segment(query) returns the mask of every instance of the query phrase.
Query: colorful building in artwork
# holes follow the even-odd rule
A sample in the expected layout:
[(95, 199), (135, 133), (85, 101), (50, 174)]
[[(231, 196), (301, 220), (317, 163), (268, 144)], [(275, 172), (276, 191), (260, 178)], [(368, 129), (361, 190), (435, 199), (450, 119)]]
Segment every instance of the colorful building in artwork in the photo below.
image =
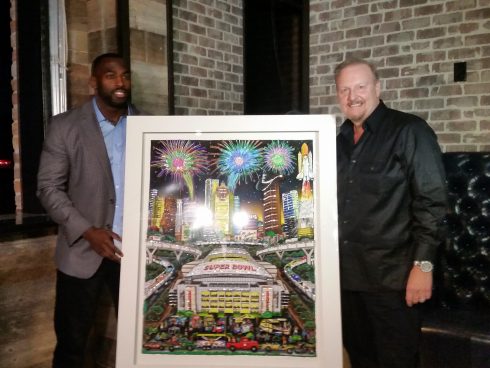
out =
[(264, 238), (265, 235), (264, 230), (263, 221), (258, 221), (257, 224), (257, 235), (258, 239), (260, 239)]
[(176, 202), (176, 198), (170, 197), (165, 197), (164, 202), (163, 215), (161, 221), (161, 232), (166, 235), (175, 236), (175, 231), (176, 209), (177, 207)]
[(278, 175), (273, 178), (269, 180), (265, 180), (264, 175), (262, 178), (262, 184), (264, 185), (262, 189), (263, 195), (263, 228), (265, 233), (272, 231), (276, 234), (282, 234), (281, 217), (281, 197), (279, 189), (279, 182), (283, 175)]
[(203, 260), (191, 262), (182, 267), (183, 278), (179, 279), (169, 295), (170, 299), (174, 301), (178, 310), (190, 310), (194, 312), (223, 313), (262, 313), (267, 311), (278, 312), (287, 307), (289, 300), (289, 292), (282, 282), (277, 277), (277, 271), (276, 267), (266, 262), (259, 262), (253, 259), (247, 251), (241, 248), (217, 247)]
[(205, 180), (205, 184), (204, 203), (205, 207), (213, 212), (214, 211), (215, 203), (215, 198), (217, 189), (219, 186), (219, 180), (217, 179), (207, 179)]
[(230, 219), (231, 211), (232, 199), (230, 200), (230, 192), (223, 181), (220, 186), (216, 190), (214, 201), (214, 222), (216, 229), (222, 237), (226, 237), (230, 235)]
[(148, 215), (149, 224), (151, 227), (151, 222), (153, 218), (153, 212), (155, 200), (158, 194), (158, 190), (156, 189), (152, 189), (150, 190), (149, 201), (149, 217)]
[[(234, 214), (239, 214), (240, 212), (240, 197), (238, 196), (233, 196), (233, 203), (232, 210), (232, 214), (230, 214), (230, 218), (233, 219), (234, 219)], [(241, 229), (241, 227), (232, 220), (232, 223), (233, 235), (238, 235)]]
[(204, 226), (201, 230), (201, 236), (203, 240), (208, 241), (215, 241), (219, 240), (216, 234), (216, 232), (213, 224), (215, 216), (214, 214), (215, 208), (215, 200), (216, 192), (219, 186), (219, 179), (209, 178), (205, 180), (204, 195), (204, 208), (208, 211), (207, 214), (211, 217), (209, 223)]
[(192, 236), (193, 225), (196, 220), (196, 216), (197, 202), (193, 201), (188, 198), (184, 198), (183, 201), (182, 219), (182, 223), (181, 240), (186, 241), (191, 240)]
[(164, 198), (158, 195), (154, 198), (153, 203), (153, 207), (151, 213), (152, 213), (151, 222), (150, 226), (155, 229), (160, 229), (160, 225), (162, 220), (164, 208)]
[(246, 225), (242, 227), (238, 233), (239, 234), (235, 234), (235, 241), (256, 241), (258, 238), (258, 216), (255, 214), (248, 214), (248, 221)]
[(246, 226), (244, 227), (245, 229), (254, 230), (256, 231), (258, 226), (258, 215), (253, 213), (248, 215), (248, 222)]
[(282, 201), (284, 221), (284, 229), (287, 234), (287, 238), (293, 238), (297, 236), (297, 225), (299, 210), (299, 205), (298, 194), (297, 190), (293, 190), (282, 194)]
[(297, 234), (298, 238), (314, 238), (314, 207), (312, 181), (314, 177), (312, 153), (304, 142), (298, 155), (298, 172), (297, 179), (302, 181), (302, 186), (299, 204), (298, 223), (298, 227)]
[(177, 241), (181, 241), (182, 239), (182, 234), (183, 214), (183, 203), (182, 199), (176, 199), (176, 204), (175, 225), (175, 237)]

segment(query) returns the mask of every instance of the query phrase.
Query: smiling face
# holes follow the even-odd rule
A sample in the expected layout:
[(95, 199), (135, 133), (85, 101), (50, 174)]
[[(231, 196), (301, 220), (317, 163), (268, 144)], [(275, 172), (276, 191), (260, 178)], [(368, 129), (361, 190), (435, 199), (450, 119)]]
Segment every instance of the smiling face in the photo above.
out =
[(358, 63), (345, 66), (336, 77), (336, 89), (338, 102), (343, 113), (349, 119), (357, 126), (361, 126), (379, 104), (380, 100), (380, 82), (376, 78), (371, 69), (367, 64)]
[(99, 65), (95, 69), (91, 78), (91, 85), (96, 92), (99, 101), (107, 107), (117, 109), (126, 108), (130, 96), (131, 86), (131, 81), (130, 72), (122, 58), (112, 57), (108, 57), (101, 60)]

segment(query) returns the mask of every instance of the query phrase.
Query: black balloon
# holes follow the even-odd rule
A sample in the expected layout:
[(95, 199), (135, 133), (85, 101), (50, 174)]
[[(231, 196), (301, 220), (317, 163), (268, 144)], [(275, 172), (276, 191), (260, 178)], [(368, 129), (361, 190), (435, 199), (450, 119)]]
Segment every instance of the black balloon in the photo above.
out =
[(465, 219), (473, 217), (481, 213), (480, 204), (476, 199), (468, 196), (464, 196), (457, 200), (455, 207), (455, 211), (457, 215)]
[(490, 218), (490, 199), (486, 199), (481, 202), (481, 212), (482, 216), (487, 217), (485, 218)]
[(490, 307), (490, 154), (474, 153), (445, 153), (443, 158), (447, 176), (447, 186), (450, 206), (450, 210), (444, 221), (447, 231), (447, 242), (440, 248), (440, 259), (435, 270), (435, 280), (438, 280), (442, 304), (449, 307), (460, 305), (467, 307), (478, 308), (483, 305)]
[(490, 197), (490, 177), (482, 176), (478, 176), (471, 179), (468, 184), (468, 194), (469, 196), (478, 200), (481, 202)]
[(481, 240), (485, 240), (490, 238), (490, 220), (482, 216), (473, 216), (468, 222), (467, 226), (469, 234), (476, 237), (476, 238)]
[(447, 177), (447, 187), (449, 195), (452, 196), (459, 197), (467, 194), (468, 180), (464, 177), (460, 175), (452, 175)]
[(458, 235), (462, 232), (464, 228), (460, 217), (455, 213), (451, 213), (447, 215), (446, 215), (444, 219), (444, 224), (447, 230), (448, 236), (453, 237), (457, 236)]

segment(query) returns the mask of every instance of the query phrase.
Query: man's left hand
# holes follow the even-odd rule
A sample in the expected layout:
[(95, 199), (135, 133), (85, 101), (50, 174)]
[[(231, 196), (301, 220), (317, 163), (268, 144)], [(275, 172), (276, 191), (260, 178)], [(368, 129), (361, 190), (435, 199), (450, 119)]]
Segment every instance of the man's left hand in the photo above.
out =
[(427, 300), (431, 298), (432, 294), (433, 277), (432, 272), (424, 272), (418, 267), (414, 266), (410, 272), (407, 284), (406, 291), (406, 301), (407, 305), (411, 307), (415, 304), (419, 303), (423, 303)]

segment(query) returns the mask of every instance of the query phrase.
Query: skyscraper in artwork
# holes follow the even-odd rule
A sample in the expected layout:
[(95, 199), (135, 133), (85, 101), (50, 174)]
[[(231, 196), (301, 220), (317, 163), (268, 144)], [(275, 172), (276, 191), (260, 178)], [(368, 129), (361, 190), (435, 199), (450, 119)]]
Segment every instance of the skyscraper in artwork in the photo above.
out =
[(279, 189), (279, 182), (283, 175), (278, 175), (269, 180), (266, 180), (265, 175), (262, 178), (262, 184), (264, 185), (262, 189), (263, 195), (263, 224), (264, 232), (272, 231), (276, 234), (282, 234), (281, 217), (281, 197)]
[(214, 179), (210, 178), (205, 180), (205, 190), (204, 203), (205, 207), (211, 210), (212, 212), (214, 209), (214, 202), (217, 188), (219, 187), (219, 179)]
[(162, 219), (164, 207), (164, 198), (161, 196), (156, 196), (154, 199), (153, 204), (153, 208), (151, 212), (152, 214), (151, 221), (151, 225), (149, 226), (155, 230), (160, 230), (160, 224)]
[(166, 235), (175, 236), (175, 223), (177, 208), (176, 199), (172, 197), (165, 197), (164, 202), (164, 207), (163, 214), (161, 222), (161, 232)]
[(285, 225), (284, 227), (288, 238), (295, 238), (297, 235), (297, 225), (299, 205), (298, 197), (298, 193), (295, 189), (290, 191), (282, 194), (282, 198), (283, 212)]
[(230, 200), (230, 192), (223, 181), (220, 186), (217, 188), (214, 201), (214, 220), (215, 226), (220, 234), (224, 237), (230, 236), (230, 211), (231, 213)]
[(314, 208), (312, 182), (314, 176), (313, 169), (313, 164), (312, 153), (309, 149), (307, 144), (303, 142), (300, 152), (298, 152), (298, 174), (296, 178), (302, 181), (301, 193), (299, 203), (298, 224), (298, 228), (297, 232), (298, 238), (314, 238), (314, 233), (313, 229), (314, 225)]
[(189, 241), (192, 237), (193, 225), (196, 219), (196, 213), (197, 203), (189, 198), (183, 198), (182, 225), (182, 241)]
[(150, 190), (149, 203), (149, 214), (148, 218), (150, 228), (151, 226), (151, 222), (153, 218), (153, 214), (155, 199), (156, 198), (158, 194), (158, 190), (156, 189), (152, 189)]
[(183, 215), (183, 203), (182, 199), (176, 199), (176, 205), (175, 226), (175, 237), (177, 241), (181, 241), (182, 239), (182, 235)]

